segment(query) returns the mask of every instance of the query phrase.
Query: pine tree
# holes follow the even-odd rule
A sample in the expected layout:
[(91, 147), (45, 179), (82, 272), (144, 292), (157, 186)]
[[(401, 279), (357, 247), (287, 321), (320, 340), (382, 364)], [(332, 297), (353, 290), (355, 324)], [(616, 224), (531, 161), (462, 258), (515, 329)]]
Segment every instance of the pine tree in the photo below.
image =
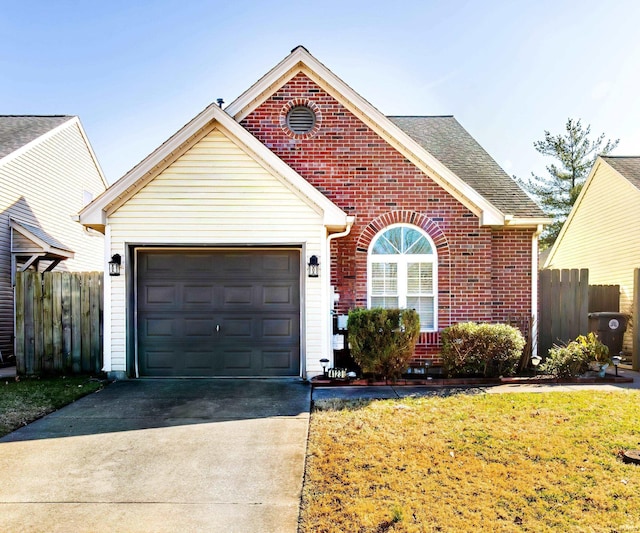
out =
[(523, 187), (537, 199), (541, 207), (546, 213), (554, 218), (554, 222), (545, 229), (540, 239), (541, 248), (546, 248), (552, 245), (578, 196), (598, 155), (608, 155), (618, 144), (619, 140), (607, 140), (605, 145), (603, 133), (593, 141), (589, 139), (590, 125), (583, 129), (580, 119), (576, 121), (569, 117), (563, 134), (554, 135), (545, 130), (544, 139), (534, 142), (534, 148), (543, 155), (553, 157), (556, 161), (546, 167), (549, 176), (541, 177), (533, 173), (528, 180), (518, 180)]

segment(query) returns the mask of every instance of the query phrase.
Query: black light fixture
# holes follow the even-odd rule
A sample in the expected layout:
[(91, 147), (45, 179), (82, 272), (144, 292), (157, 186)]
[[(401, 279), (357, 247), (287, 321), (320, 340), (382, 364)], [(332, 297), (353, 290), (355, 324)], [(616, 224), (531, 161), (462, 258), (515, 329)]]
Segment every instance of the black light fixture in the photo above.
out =
[(119, 276), (120, 274), (121, 260), (121, 256), (118, 254), (114, 254), (111, 259), (108, 263), (109, 269), (109, 276)]
[(612, 362), (615, 368), (615, 375), (618, 376), (618, 366), (621, 364), (622, 358), (620, 355), (616, 355), (611, 358), (612, 360)]
[(317, 278), (319, 275), (319, 261), (317, 256), (316, 255), (312, 255), (309, 259), (308, 268), (308, 277), (313, 278)]
[(330, 361), (326, 358), (323, 358), (319, 360), (321, 364), (323, 369), (323, 376), (326, 377), (327, 377), (327, 366)]

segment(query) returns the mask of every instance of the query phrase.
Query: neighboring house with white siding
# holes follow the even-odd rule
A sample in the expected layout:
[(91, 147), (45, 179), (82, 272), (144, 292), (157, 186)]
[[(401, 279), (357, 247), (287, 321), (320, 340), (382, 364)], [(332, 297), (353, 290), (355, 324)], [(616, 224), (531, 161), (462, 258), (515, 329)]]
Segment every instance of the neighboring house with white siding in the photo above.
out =
[(82, 207), (105, 190), (107, 183), (79, 120), (77, 116), (0, 116), (0, 350), (4, 361), (13, 356), (14, 318), (13, 282), (17, 271), (28, 269), (63, 271), (102, 271), (104, 267), (104, 237), (98, 232), (88, 230), (77, 222), (77, 214)]
[[(634, 281), (634, 269), (640, 267), (640, 156), (602, 156), (597, 159), (543, 267), (557, 269), (587, 268), (589, 272), (589, 283), (593, 285), (620, 284), (620, 311), (626, 313), (632, 312)], [(631, 353), (631, 333), (628, 327), (624, 349)]]
[(106, 235), (107, 261), (121, 267), (104, 281), (104, 370), (116, 377), (223, 377), (315, 376), (344, 356), (344, 315), (355, 306), (409, 307), (418, 310), (422, 327), (413, 360), (438, 359), (442, 329), (459, 321), (517, 322), (526, 328), (537, 309), (537, 237), (548, 218), (453, 117), (386, 117), (300, 46), (224, 109), (212, 104), (80, 212), (80, 223)]

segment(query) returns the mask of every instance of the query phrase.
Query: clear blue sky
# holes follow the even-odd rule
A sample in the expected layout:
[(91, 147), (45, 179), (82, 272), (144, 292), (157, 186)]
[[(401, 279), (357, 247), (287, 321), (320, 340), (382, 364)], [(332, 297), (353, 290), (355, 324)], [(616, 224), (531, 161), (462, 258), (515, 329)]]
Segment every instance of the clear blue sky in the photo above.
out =
[(112, 183), (219, 96), (230, 102), (300, 44), (385, 114), (453, 115), (510, 174), (526, 177), (533, 171), (543, 174), (546, 161), (531, 146), (548, 130), (558, 134), (569, 116), (592, 126), (592, 133), (620, 139), (617, 155), (640, 155), (640, 39), (638, 35), (640, 4), (637, 0), (603, 2), (550, 0), (528, 1), (351, 1), (347, 0), (297, 1), (111, 0), (107, 2), (74, 0), (0, 1), (0, 114), (78, 114), (108, 179)]

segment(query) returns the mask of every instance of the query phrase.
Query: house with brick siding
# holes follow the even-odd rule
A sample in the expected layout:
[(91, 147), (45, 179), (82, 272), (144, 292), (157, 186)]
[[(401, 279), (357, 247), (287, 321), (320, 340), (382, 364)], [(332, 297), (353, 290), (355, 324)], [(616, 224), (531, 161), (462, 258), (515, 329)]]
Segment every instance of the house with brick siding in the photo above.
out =
[(454, 323), (467, 320), (516, 323), (527, 331), (536, 314), (537, 237), (548, 219), (453, 117), (386, 117), (302, 47), (298, 47), (223, 110), (213, 103), (79, 213), (81, 223), (106, 235), (107, 258), (120, 261), (120, 273), (105, 280), (104, 370), (115, 376), (315, 376), (328, 367), (344, 361), (344, 317), (353, 307), (406, 307), (418, 310), (422, 329), (414, 359), (438, 359), (441, 330)]
[(104, 237), (96, 232), (89, 232), (76, 221), (78, 211), (93, 198), (105, 190), (107, 183), (78, 116), (52, 115), (0, 115), (0, 363), (15, 363), (15, 302), (14, 297), (16, 274), (25, 271), (81, 272), (103, 270)]

